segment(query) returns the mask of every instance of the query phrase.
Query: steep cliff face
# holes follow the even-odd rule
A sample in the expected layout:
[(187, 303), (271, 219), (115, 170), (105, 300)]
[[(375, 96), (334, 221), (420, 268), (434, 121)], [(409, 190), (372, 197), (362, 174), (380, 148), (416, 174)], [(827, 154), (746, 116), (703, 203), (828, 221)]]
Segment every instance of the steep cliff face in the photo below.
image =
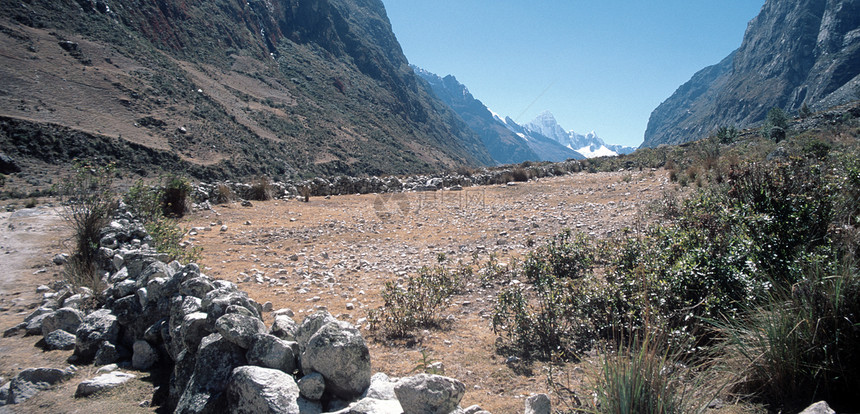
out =
[[(64, 127), (103, 138), (123, 140), (179, 156), (188, 170), (217, 176), (282, 175), (316, 173), (372, 174), (417, 172), (494, 163), (482, 142), (457, 116), (434, 96), (412, 71), (395, 38), (381, 0), (156, 0), (61, 0), (50, 2), (0, 0), (0, 80), (0, 116), (31, 124), (27, 129)], [(39, 156), (19, 148), (18, 156)], [(63, 82), (50, 88), (47, 80)]]
[(653, 112), (645, 136), (644, 147), (685, 142), (702, 138), (721, 126), (748, 127), (762, 121), (771, 107), (779, 107), (793, 114), (805, 104), (814, 109), (821, 109), (860, 98), (860, 0), (768, 0), (757, 17), (750, 22), (740, 48), (720, 63), (698, 73)]

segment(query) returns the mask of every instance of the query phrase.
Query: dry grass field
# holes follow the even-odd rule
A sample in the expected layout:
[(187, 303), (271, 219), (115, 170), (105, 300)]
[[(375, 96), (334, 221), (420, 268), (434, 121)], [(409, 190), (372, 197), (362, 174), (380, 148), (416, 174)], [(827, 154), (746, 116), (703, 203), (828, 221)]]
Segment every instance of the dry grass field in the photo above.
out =
[(257, 202), (246, 208), (237, 203), (216, 206), (210, 211), (198, 211), (187, 217), (183, 225), (193, 228), (188, 242), (203, 248), (204, 272), (213, 277), (234, 281), (260, 303), (272, 302), (274, 309), (291, 308), (297, 321), (323, 307), (337, 317), (360, 325), (371, 347), (373, 370), (395, 376), (409, 376), (421, 361), (423, 349), (434, 362), (442, 362), (445, 374), (463, 381), (468, 389), (461, 406), (476, 404), (494, 413), (521, 413), (525, 398), (532, 393), (547, 392), (543, 367), (539, 365), (506, 364), (506, 357), (497, 354), (490, 320), (498, 288), (484, 288), (475, 280), (469, 281), (465, 294), (455, 296), (444, 314), (448, 322), (439, 329), (418, 331), (410, 338), (392, 340), (367, 331), (366, 312), (381, 305), (381, 291), (386, 281), (403, 282), (423, 266), (437, 266), (440, 253), (445, 256), (445, 265), (453, 268), (460, 262), (474, 265), (475, 270), (493, 254), (503, 265), (527, 253), (531, 247), (567, 228), (602, 237), (636, 226), (648, 204), (672, 188), (664, 171), (571, 174), (508, 186), (471, 187), (463, 190), (387, 195), (355, 195), (313, 198), (307, 204), (298, 200)]

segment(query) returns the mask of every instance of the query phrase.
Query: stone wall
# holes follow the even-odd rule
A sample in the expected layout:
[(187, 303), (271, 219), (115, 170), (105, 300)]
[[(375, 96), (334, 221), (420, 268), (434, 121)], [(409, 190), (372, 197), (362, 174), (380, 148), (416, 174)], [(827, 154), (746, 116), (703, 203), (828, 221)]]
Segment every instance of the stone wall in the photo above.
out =
[[(42, 287), (45, 301), (24, 322), (6, 331), (7, 336), (21, 331), (44, 336), (46, 347), (53, 349), (75, 349), (69, 363), (104, 365), (113, 364), (142, 371), (165, 370), (171, 372), (169, 384), (164, 384), (153, 402), (177, 413), (323, 413), (475, 413), (483, 411), (478, 407), (458, 408), (466, 387), (459, 381), (445, 377), (425, 374), (399, 379), (380, 374), (372, 375), (369, 350), (360, 332), (352, 325), (323, 311), (307, 316), (300, 324), (293, 320), (291, 310), (273, 310), (273, 323), (268, 327), (263, 321), (263, 307), (231, 282), (213, 279), (202, 273), (198, 265), (166, 261), (166, 257), (149, 247), (151, 240), (142, 225), (127, 212), (121, 212), (102, 233), (99, 256), (106, 288), (102, 293), (104, 306), (87, 310), (95, 294), (89, 289), (72, 287), (59, 281), (54, 287)], [(16, 403), (15, 392), (6, 387), (5, 402)], [(63, 378), (74, 374), (74, 369), (63, 371)]]

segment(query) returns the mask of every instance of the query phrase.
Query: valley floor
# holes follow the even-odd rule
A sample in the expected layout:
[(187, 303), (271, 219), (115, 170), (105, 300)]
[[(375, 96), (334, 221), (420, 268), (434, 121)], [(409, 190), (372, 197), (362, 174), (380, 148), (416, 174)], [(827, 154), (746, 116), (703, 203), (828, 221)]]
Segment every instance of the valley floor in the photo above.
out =
[[(467, 188), (461, 191), (319, 197), (306, 203), (295, 200), (255, 201), (250, 208), (234, 202), (189, 214), (181, 224), (190, 230), (187, 242), (203, 248), (202, 266), (206, 275), (235, 282), (259, 303), (272, 302), (274, 309), (291, 308), (297, 321), (323, 306), (337, 317), (359, 325), (370, 346), (373, 371), (396, 376), (410, 376), (425, 351), (433, 361), (443, 362), (444, 374), (465, 382), (467, 390), (461, 406), (478, 405), (494, 413), (520, 413), (527, 395), (548, 392), (542, 365), (506, 364), (507, 358), (496, 353), (491, 323), (493, 304), (499, 287), (483, 288), (475, 277), (444, 313), (449, 321), (444, 328), (417, 332), (413, 338), (390, 341), (367, 330), (366, 313), (382, 304), (381, 291), (386, 281), (405, 281), (423, 266), (437, 265), (440, 254), (445, 254), (445, 265), (453, 269), (459, 261), (477, 267), (494, 254), (499, 263), (509, 263), (566, 228), (600, 237), (637, 228), (651, 202), (676, 189), (663, 170), (568, 175), (512, 185)], [(60, 267), (49, 262), (53, 255), (68, 250), (61, 243), (69, 234), (55, 210), (46, 207), (1, 214), (4, 277), (0, 282), (0, 319), (4, 329), (20, 322), (38, 302), (36, 287), (59, 278)], [(43, 393), (21, 405), (4, 407), (15, 412), (116, 412), (153, 412), (145, 405), (152, 392), (152, 375), (140, 372), (139, 379), (107, 396), (78, 400), (72, 398), (77, 383), (93, 376), (95, 369), (89, 366), (57, 390)], [(44, 366), (64, 368), (71, 351), (45, 351), (35, 346), (39, 336), (0, 338), (0, 375), (8, 378), (27, 367)]]
[(499, 263), (508, 263), (566, 228), (600, 237), (635, 228), (648, 204), (672, 188), (664, 171), (571, 174), (508, 186), (475, 187), (452, 191), (375, 195), (355, 195), (312, 198), (308, 204), (296, 200), (253, 202), (253, 207), (243, 207), (238, 203), (215, 206), (212, 210), (192, 213), (182, 225), (194, 227), (189, 242), (203, 248), (203, 264), (206, 275), (233, 281), (260, 303), (272, 302), (274, 309), (291, 308), (298, 322), (322, 306), (337, 317), (360, 325), (370, 345), (373, 370), (395, 376), (408, 376), (421, 361), (423, 348), (434, 361), (443, 362), (444, 374), (463, 381), (468, 389), (461, 406), (476, 404), (494, 413), (521, 413), (526, 396), (547, 391), (544, 372), (538, 364), (527, 367), (506, 364), (506, 357), (496, 354), (491, 324), (492, 308), (499, 287), (482, 289), (475, 276), (464, 294), (455, 296), (444, 314), (451, 323), (444, 328), (417, 332), (412, 339), (390, 341), (367, 332), (366, 311), (382, 305), (381, 291), (386, 281), (403, 282), (423, 266), (436, 266), (440, 253), (445, 255), (445, 265), (452, 269), (459, 263), (483, 263), (494, 253)]

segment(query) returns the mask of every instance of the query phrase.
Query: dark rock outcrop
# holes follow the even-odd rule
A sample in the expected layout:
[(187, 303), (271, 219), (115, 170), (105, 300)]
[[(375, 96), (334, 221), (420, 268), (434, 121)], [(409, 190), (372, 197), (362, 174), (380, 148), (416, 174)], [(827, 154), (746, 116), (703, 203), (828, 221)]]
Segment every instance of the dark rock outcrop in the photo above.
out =
[(779, 107), (790, 113), (797, 113), (805, 104), (813, 110), (821, 110), (860, 98), (860, 0), (768, 0), (757, 17), (750, 22), (740, 48), (720, 63), (700, 71), (652, 112), (645, 135), (643, 147), (655, 147), (661, 144), (677, 144), (703, 138), (722, 126), (749, 127), (761, 122), (772, 107)]

